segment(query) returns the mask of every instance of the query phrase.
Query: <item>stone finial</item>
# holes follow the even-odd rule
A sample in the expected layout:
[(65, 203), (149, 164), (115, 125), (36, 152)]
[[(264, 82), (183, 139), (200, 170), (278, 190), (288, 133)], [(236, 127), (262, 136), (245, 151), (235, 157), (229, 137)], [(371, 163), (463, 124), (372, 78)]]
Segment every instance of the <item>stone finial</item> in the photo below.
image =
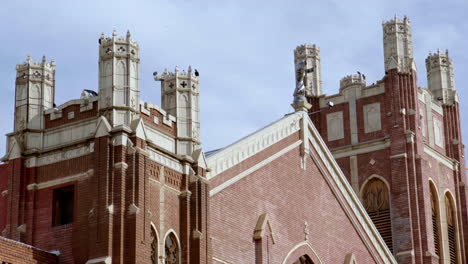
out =
[(29, 64), (32, 60), (31, 56), (27, 55), (26, 60)]
[(191, 65), (189, 65), (188, 68), (188, 73), (190, 74), (192, 71)]
[(112, 35), (114, 38), (117, 36), (116, 30), (114, 28)]
[(178, 73), (179, 71), (179, 69), (177, 65), (175, 68), (175, 73)]
[(46, 57), (47, 56), (43, 55), (42, 60), (42, 64), (45, 64), (46, 62)]
[(129, 30), (127, 30), (126, 39), (128, 41), (132, 40), (131, 39), (131, 34)]

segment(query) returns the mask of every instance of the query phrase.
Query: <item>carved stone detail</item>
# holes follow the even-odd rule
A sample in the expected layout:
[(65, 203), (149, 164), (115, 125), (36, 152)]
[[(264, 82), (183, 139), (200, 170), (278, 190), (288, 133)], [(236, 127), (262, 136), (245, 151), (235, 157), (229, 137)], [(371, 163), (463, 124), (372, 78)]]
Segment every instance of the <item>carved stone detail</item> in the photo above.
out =
[(381, 130), (381, 118), (380, 103), (374, 103), (370, 104), (364, 105), (363, 109), (364, 115), (364, 119), (365, 133), (368, 133), (377, 131)]
[(386, 185), (383, 181), (374, 178), (369, 181), (366, 185), (364, 190), (362, 194), (363, 204), (367, 212), (372, 212), (389, 209), (389, 191)]
[(328, 141), (332, 141), (344, 138), (344, 132), (343, 117), (343, 113), (344, 112), (340, 111), (339, 112), (335, 112), (333, 113), (327, 114), (327, 127)]

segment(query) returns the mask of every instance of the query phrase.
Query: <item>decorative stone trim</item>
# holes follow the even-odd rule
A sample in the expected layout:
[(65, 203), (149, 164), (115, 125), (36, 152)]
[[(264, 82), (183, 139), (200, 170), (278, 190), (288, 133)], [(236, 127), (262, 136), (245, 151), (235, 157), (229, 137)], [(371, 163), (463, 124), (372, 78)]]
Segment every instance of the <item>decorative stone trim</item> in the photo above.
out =
[(281, 156), (302, 144), (302, 140), (299, 140), (285, 148), (270, 156), (264, 160), (253, 166), (239, 174), (227, 180), (221, 184), (214, 188), (210, 190), (210, 196), (212, 196), (240, 180), (245, 177), (250, 175), (250, 174), (268, 164)]
[(23, 224), (17, 227), (17, 231), (24, 234), (25, 232), (26, 234), (27, 225), (25, 224)]
[(275, 122), (243, 138), (208, 157), (207, 158), (208, 167), (212, 170), (206, 174), (209, 180), (224, 171), (236, 165), (246, 159), (256, 154), (296, 132), (300, 130), (300, 120), (303, 114), (304, 113), (296, 112), (297, 113), (290, 114)]
[(54, 186), (59, 185), (66, 183), (71, 182), (78, 180), (82, 180), (85, 179), (94, 174), (94, 171), (95, 170), (91, 169), (86, 172), (66, 177), (48, 181), (37, 184), (38, 183), (34, 183), (27, 185), (27, 190), (35, 190), (47, 188)]
[(107, 209), (109, 213), (109, 214), (113, 215), (114, 213), (114, 205), (112, 204), (108, 206)]
[(75, 158), (83, 156), (94, 152), (94, 143), (90, 143), (89, 145), (65, 151), (62, 151), (50, 154), (47, 154), (37, 158), (35, 157), (29, 158), (25, 160), (25, 166), (29, 168), (32, 167), (37, 167), (46, 165), (58, 162)]
[(351, 146), (346, 148), (339, 148), (331, 150), (335, 159), (367, 153), (379, 150), (385, 149), (389, 147), (390, 147), (390, 140), (386, 138), (382, 139), (377, 142), (372, 142), (356, 145)]
[(390, 156), (390, 159), (405, 158), (407, 158), (407, 153), (400, 153), (398, 154), (397, 154)]
[(114, 168), (119, 169), (124, 168), (122, 169), (126, 169), (128, 168), (128, 164), (124, 162), (119, 162), (114, 164)]
[(217, 257), (213, 256), (212, 259), (222, 264), (234, 264), (234, 263), (223, 260)]
[(104, 257), (96, 258), (88, 260), (85, 264), (111, 264), (112, 262), (112, 260), (110, 256), (106, 256)]
[(128, 214), (131, 215), (135, 215), (139, 213), (140, 209), (133, 203), (129, 205), (128, 210)]
[(424, 145), (424, 152), (444, 165), (450, 169), (455, 170), (456, 170), (458, 165), (452, 160), (443, 154), (442, 154), (431, 147), (427, 145)]
[(183, 166), (176, 160), (168, 157), (161, 154), (155, 150), (148, 148), (147, 150), (149, 154), (149, 159), (150, 159), (157, 162), (162, 165), (176, 171), (180, 173), (183, 173)]

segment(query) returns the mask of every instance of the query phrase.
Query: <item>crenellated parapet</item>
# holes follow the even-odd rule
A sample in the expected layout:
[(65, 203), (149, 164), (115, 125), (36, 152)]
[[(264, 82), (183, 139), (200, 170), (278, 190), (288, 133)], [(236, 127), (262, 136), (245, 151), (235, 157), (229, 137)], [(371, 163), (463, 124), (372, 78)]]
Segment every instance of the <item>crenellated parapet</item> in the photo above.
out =
[(366, 86), (366, 82), (364, 78), (361, 74), (357, 74), (355, 75), (348, 75), (344, 77), (340, 80), (340, 92), (348, 88), (362, 88)]

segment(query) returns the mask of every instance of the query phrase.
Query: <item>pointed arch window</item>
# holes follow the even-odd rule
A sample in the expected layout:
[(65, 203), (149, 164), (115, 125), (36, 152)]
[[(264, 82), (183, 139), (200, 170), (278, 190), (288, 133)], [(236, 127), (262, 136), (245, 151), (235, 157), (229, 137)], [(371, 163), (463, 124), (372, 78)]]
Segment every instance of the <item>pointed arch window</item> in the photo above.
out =
[(389, 191), (386, 184), (381, 180), (377, 178), (373, 178), (367, 182), (363, 189), (362, 194), (363, 204), (369, 216), (373, 222), (383, 239), (389, 249), (393, 252), (392, 239), (391, 221), (389, 201)]
[(297, 260), (292, 263), (293, 264), (314, 264), (310, 257), (307, 255), (302, 255), (302, 256), (297, 259)]
[(456, 219), (455, 208), (451, 199), (448, 194), (446, 194), (445, 199), (446, 214), (447, 220), (447, 224), (448, 244), (449, 248), (450, 264), (454, 264), (458, 263), (457, 260), (457, 245), (456, 247), (457, 242), (456, 227)]
[(179, 256), (180, 256), (179, 248), (176, 236), (172, 232), (166, 237), (165, 244), (165, 264), (179, 264), (180, 262)]
[(158, 240), (156, 232), (154, 228), (152, 226), (151, 231), (150, 243), (151, 251), (151, 264), (158, 264)]
[(439, 231), (439, 222), (440, 220), (438, 211), (438, 203), (437, 194), (435, 190), (435, 188), (431, 183), (430, 187), (431, 201), (431, 209), (432, 225), (432, 229), (434, 241), (435, 254), (440, 257), (440, 252)]

